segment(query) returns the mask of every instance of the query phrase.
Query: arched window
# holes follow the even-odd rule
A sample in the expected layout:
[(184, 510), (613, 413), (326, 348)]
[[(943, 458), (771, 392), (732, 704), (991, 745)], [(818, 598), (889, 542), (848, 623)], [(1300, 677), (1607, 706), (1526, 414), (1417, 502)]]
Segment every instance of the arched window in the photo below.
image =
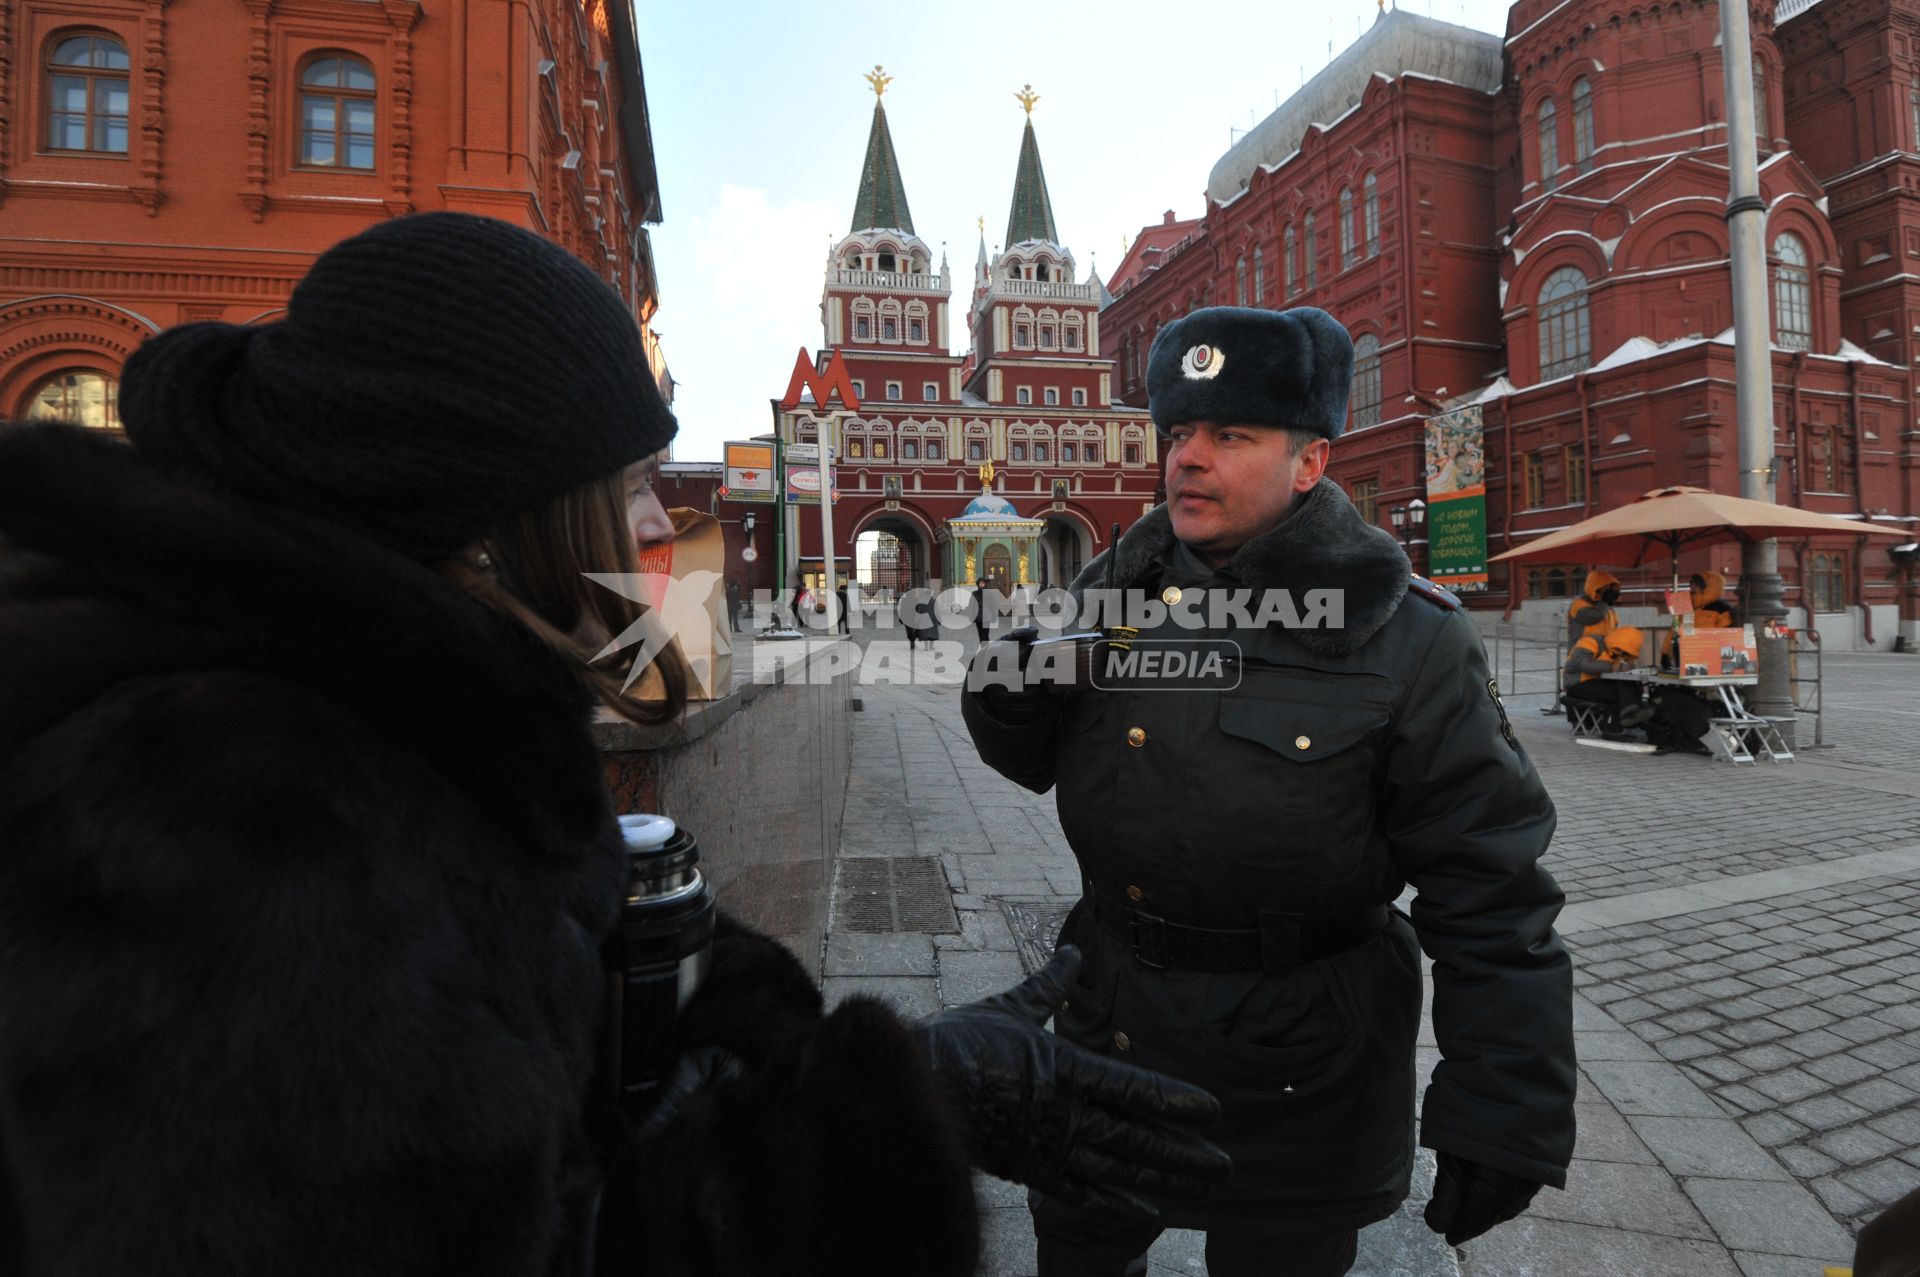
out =
[(368, 170), (374, 169), (375, 78), (370, 66), (359, 59), (338, 54), (318, 56), (308, 61), (300, 72), (300, 123), (299, 164), (310, 166)]
[(1304, 218), (1304, 268), (1305, 288), (1310, 291), (1317, 287), (1316, 235), (1313, 212), (1308, 210)]
[(1082, 349), (1083, 331), (1081, 320), (1077, 314), (1071, 314), (1063, 321), (1062, 332), (1064, 348), (1070, 351), (1078, 351)]
[(941, 460), (941, 443), (936, 439), (928, 439), (925, 446), (926, 460)]
[(1100, 459), (1100, 445), (1096, 442), (1089, 441), (1084, 444), (1084, 459), (1087, 464), (1098, 464)]
[(1543, 190), (1549, 192), (1555, 189), (1559, 166), (1556, 109), (1552, 99), (1548, 98), (1541, 103), (1537, 114), (1538, 140), (1540, 167), (1540, 182)]
[(1044, 442), (1036, 442), (1033, 446), (1033, 460), (1037, 463), (1046, 463), (1049, 458), (1049, 452), (1048, 445)]
[(980, 461), (984, 459), (983, 445), (978, 442), (969, 442), (967, 446), (968, 461)]
[(1580, 371), (1591, 364), (1591, 351), (1586, 276), (1576, 267), (1563, 267), (1553, 272), (1544, 283), (1538, 296), (1538, 329), (1540, 345), (1540, 378), (1546, 380)]
[(54, 374), (39, 384), (31, 393), (22, 415), (26, 421), (59, 422), (93, 428), (121, 429), (118, 407), (118, 382), (113, 377), (88, 369), (68, 369)]
[(1253, 305), (1258, 306), (1264, 305), (1264, 259), (1262, 246), (1256, 245), (1254, 250), (1253, 265)]
[(1248, 304), (1248, 263), (1244, 255), (1238, 259), (1236, 267), (1236, 304), (1243, 307)]
[(1354, 220), (1354, 200), (1351, 188), (1341, 188), (1338, 199), (1339, 238), (1343, 270), (1351, 267), (1358, 261)]
[(1376, 175), (1369, 173), (1365, 177), (1363, 185), (1364, 219), (1366, 257), (1371, 258), (1378, 254), (1380, 226)]
[(1283, 283), (1284, 295), (1290, 297), (1296, 290), (1295, 251), (1295, 233), (1292, 225), (1288, 224), (1283, 229), (1282, 239)]
[(1076, 459), (1076, 445), (1072, 442), (1064, 442), (1061, 446), (1061, 459), (1063, 463), (1074, 463)]
[(1772, 133), (1770, 118), (1767, 64), (1756, 54), (1752, 61), (1755, 129), (1759, 142), (1759, 149), (1763, 152), (1771, 151)]
[(1777, 261), (1773, 292), (1777, 344), (1786, 349), (1807, 351), (1813, 348), (1809, 259), (1804, 242), (1792, 232), (1784, 232), (1775, 237), (1771, 250)]
[(1017, 442), (1011, 445), (1011, 460), (1017, 462), (1025, 462), (1027, 458), (1026, 444)]
[(80, 32), (55, 39), (49, 47), (47, 60), (48, 148), (56, 150), (125, 155), (128, 151), (129, 77), (130, 62), (125, 46), (107, 35)]
[(919, 460), (919, 444), (914, 440), (909, 439), (901, 441), (902, 460)]
[(1592, 170), (1595, 147), (1591, 91), (1589, 81), (1583, 77), (1575, 81), (1572, 89), (1573, 111), (1573, 134), (1575, 167), (1577, 173), (1584, 174)]
[(1357, 429), (1379, 425), (1381, 418), (1382, 386), (1378, 336), (1370, 333), (1361, 336), (1354, 344), (1354, 364), (1351, 421), (1352, 428)]

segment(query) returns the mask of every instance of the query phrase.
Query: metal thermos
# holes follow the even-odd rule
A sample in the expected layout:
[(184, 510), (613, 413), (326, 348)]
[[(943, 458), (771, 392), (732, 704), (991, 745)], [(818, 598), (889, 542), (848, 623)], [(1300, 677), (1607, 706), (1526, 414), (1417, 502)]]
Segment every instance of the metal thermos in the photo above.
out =
[(641, 1101), (660, 1082), (679, 1054), (678, 1015), (702, 985), (710, 966), (716, 914), (714, 897), (700, 870), (697, 839), (669, 818), (657, 815), (629, 815), (618, 818), (629, 857), (629, 872), (620, 925), (622, 992), (619, 1009), (620, 1087), (623, 1102)]

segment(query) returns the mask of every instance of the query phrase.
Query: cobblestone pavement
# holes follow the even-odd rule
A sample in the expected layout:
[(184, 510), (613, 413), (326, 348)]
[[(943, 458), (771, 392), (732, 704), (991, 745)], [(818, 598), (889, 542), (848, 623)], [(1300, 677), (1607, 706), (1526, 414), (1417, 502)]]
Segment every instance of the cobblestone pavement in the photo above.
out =
[[(1561, 928), (1576, 956), (1580, 1139), (1566, 1192), (1543, 1191), (1529, 1214), (1454, 1252), (1418, 1224), (1431, 1170), (1416, 1172), (1414, 1195), (1400, 1216), (1365, 1231), (1357, 1275), (1812, 1277), (1851, 1256), (1851, 1232), (1882, 1203), (1920, 1181), (1920, 751), (1903, 731), (1920, 665), (1904, 657), (1828, 658), (1828, 750), (1803, 752), (1800, 763), (1739, 767), (1696, 757), (1626, 755), (1573, 745), (1563, 723), (1515, 705), (1514, 718), (1562, 813), (1549, 863), (1569, 891)], [(1047, 796), (1029, 795), (980, 764), (964, 731), (950, 677), (904, 686), (859, 686), (843, 857), (937, 857), (947, 875), (958, 931), (867, 935), (831, 926), (824, 968), (829, 999), (869, 991), (921, 1013), (1007, 988), (1050, 947), (1049, 928), (1078, 895), (1078, 875)], [(1032, 1275), (1032, 1236), (1019, 1189), (983, 1177), (984, 1274)], [(1169, 1232), (1152, 1252), (1154, 1275), (1203, 1273), (1197, 1234)], [(941, 660), (920, 652), (919, 671), (956, 670), (972, 637)], [(1423, 1072), (1434, 1060), (1430, 1026), (1421, 1046)]]

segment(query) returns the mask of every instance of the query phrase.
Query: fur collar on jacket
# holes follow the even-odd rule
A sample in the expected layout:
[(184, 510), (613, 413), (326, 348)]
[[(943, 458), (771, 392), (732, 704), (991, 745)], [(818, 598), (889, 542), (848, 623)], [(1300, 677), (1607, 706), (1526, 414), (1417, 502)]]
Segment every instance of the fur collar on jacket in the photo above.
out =
[(264, 673), (311, 687), (352, 707), (375, 730), (412, 741), (441, 773), (504, 826), (524, 849), (550, 855), (578, 855), (607, 829), (610, 810), (590, 733), (588, 695), (566, 664), (520, 627), (481, 607), (430, 569), (351, 532), (296, 513), (251, 505), (169, 479), (126, 445), (73, 427), (22, 426), (0, 431), (0, 661), (9, 672), (0, 699), (0, 766), (11, 760), (39, 734), (128, 680), (182, 671)]
[[(1365, 522), (1341, 488), (1326, 478), (1300, 497), (1281, 525), (1240, 547), (1224, 569), (1252, 590), (1285, 589), (1298, 601), (1308, 589), (1345, 589), (1345, 627), (1337, 629), (1295, 629), (1288, 633), (1316, 655), (1343, 656), (1363, 646), (1392, 616), (1406, 596), (1411, 575), (1408, 558), (1388, 533)], [(1140, 583), (1175, 540), (1168, 509), (1162, 504), (1141, 517), (1119, 540), (1113, 580), (1123, 589)], [(1110, 550), (1095, 558), (1068, 587), (1076, 598), (1107, 583)]]

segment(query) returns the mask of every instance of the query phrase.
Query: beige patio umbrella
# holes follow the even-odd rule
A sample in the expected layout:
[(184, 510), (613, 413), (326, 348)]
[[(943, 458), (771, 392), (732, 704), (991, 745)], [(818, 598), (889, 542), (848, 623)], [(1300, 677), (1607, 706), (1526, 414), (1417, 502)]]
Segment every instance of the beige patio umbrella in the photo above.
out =
[(1826, 535), (1907, 537), (1908, 531), (1718, 493), (1691, 486), (1671, 486), (1650, 491), (1634, 501), (1492, 557), (1491, 562), (1570, 557), (1589, 562), (1620, 566), (1641, 566), (1655, 550), (1663, 550), (1675, 559), (1683, 547), (1730, 540), (1746, 543), (1773, 538), (1795, 538)]

